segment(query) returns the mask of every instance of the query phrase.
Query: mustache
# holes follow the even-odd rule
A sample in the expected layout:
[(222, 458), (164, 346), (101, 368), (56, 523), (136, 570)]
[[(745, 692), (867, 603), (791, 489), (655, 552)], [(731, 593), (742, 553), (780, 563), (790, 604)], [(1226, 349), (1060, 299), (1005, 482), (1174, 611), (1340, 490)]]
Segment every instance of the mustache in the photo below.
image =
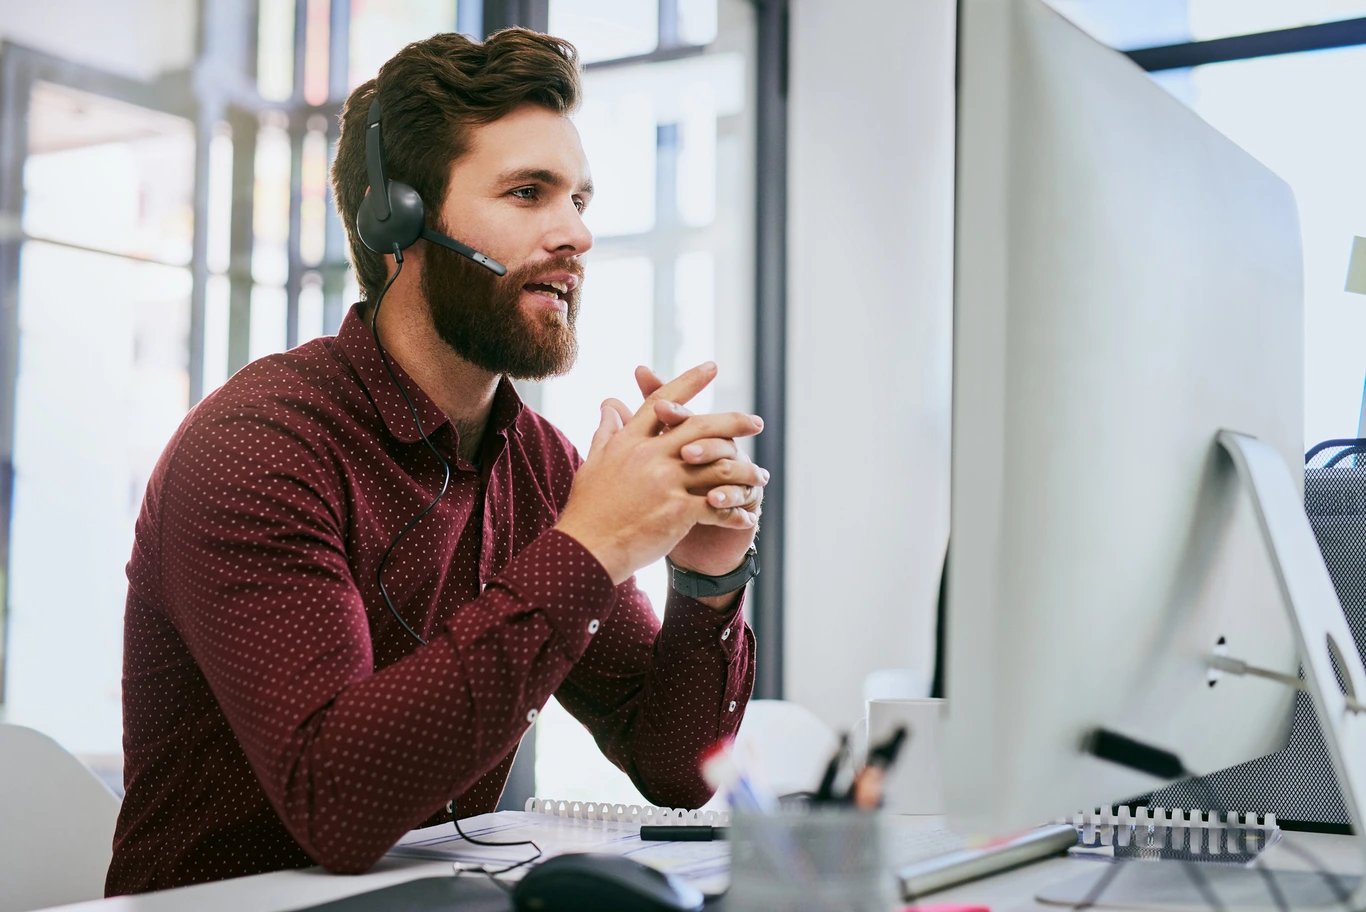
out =
[(580, 280), (580, 287), (585, 275), (584, 265), (576, 257), (556, 257), (548, 260), (526, 265), (510, 272), (505, 276), (496, 278), (497, 283), (506, 287), (519, 288), (538, 276), (554, 272), (568, 272)]

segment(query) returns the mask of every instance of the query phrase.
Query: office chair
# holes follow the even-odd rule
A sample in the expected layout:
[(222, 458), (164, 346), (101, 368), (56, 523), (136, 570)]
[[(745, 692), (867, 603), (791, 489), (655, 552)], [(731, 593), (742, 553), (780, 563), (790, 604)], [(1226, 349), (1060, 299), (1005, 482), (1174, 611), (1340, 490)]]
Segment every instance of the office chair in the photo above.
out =
[(106, 873), (112, 856), (112, 840), (120, 801), (93, 772), (48, 736), (19, 725), (0, 723), (0, 912), (17, 912), (102, 897)]

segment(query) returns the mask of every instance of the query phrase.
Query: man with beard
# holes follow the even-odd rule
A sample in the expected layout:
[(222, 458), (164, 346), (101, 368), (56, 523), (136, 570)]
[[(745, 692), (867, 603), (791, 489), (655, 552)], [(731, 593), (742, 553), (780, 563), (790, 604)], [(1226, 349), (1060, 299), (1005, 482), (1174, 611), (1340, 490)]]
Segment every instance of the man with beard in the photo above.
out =
[[(734, 439), (759, 433), (763, 423), (745, 414), (691, 415), (684, 404), (711, 381), (716, 367), (704, 364), (665, 384), (643, 367), (635, 377), (647, 402), (634, 413), (616, 399), (605, 401), (590, 451), (583, 460), (560, 432), (521, 403), (509, 379), (559, 374), (573, 363), (583, 257), (593, 242), (581, 218), (592, 192), (587, 163), (570, 119), (579, 91), (576, 52), (564, 41), (510, 29), (482, 43), (442, 34), (404, 49), (347, 100), (332, 181), (363, 293), (336, 335), (251, 363), (191, 411), (168, 445), (148, 486), (130, 562), (124, 657), (125, 786), (107, 891), (128, 893), (317, 863), (337, 872), (365, 871), (409, 828), (494, 810), (519, 741), (551, 694), (590, 729), (604, 752), (656, 804), (696, 807), (711, 795), (698, 770), (700, 753), (736, 731), (753, 682), (753, 638), (740, 613), (740, 591), (755, 571), (751, 550), (766, 472), (745, 459)], [(426, 225), (508, 265), (503, 278), (429, 240), (375, 254), (362, 243), (355, 221), (367, 188), (367, 111), (378, 98), (387, 178), (411, 185), (426, 205)], [(634, 584), (632, 573), (666, 555), (676, 569), (662, 625)]]

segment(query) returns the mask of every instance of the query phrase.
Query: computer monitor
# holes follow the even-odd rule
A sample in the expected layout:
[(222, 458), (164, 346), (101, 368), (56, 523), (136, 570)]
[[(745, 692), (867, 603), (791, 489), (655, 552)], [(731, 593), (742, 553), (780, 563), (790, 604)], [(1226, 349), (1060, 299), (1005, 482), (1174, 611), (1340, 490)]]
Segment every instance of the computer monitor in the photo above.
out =
[(1296, 641), (1249, 497), (1215, 435), (1226, 428), (1269, 442), (1302, 485), (1303, 357), (1301, 253), (1296, 204), (1285, 183), (1156, 84), (1124, 56), (1096, 42), (1038, 0), (963, 0), (960, 9), (951, 530), (948, 576), (945, 783), (949, 815), (959, 825), (995, 831), (1117, 802), (1162, 784), (1151, 776), (1090, 755), (1083, 746), (1089, 732), (1106, 729), (1173, 752), (1193, 771), (1214, 771), (1274, 750), (1286, 742), (1293, 691), (1274, 682), (1212, 673), (1208, 656), (1221, 652), (1293, 676), (1297, 667)]

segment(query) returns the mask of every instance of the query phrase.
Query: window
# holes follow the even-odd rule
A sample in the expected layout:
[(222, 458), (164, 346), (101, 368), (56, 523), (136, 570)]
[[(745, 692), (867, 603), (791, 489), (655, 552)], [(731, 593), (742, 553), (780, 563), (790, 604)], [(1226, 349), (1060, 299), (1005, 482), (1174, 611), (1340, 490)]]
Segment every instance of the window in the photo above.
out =
[[(155, 461), (189, 407), (249, 360), (337, 329), (347, 304), (358, 296), (346, 262), (343, 232), (330, 200), (328, 172), (340, 106), (351, 89), (405, 43), (457, 26), (457, 0), (212, 0), (181, 3), (174, 9), (144, 7), (145, 22), (119, 22), (118, 37), (100, 42), (97, 69), (61, 28), (33, 28), (30, 33), (57, 43), (46, 51), (11, 43), (4, 47), (7, 77), (0, 160), (18, 165), (3, 173), (0, 203), (21, 229), (17, 243), (0, 231), (0, 293), (17, 296), (13, 354), (0, 349), (0, 391), (13, 399), (13, 426), (0, 426), (0, 466), (13, 464), (13, 490), (0, 489), (0, 569), (1, 672), (4, 718), (39, 728), (100, 767), (117, 767), (121, 749), (120, 650), (126, 566), (138, 509)], [(151, 55), (149, 41), (196, 9), (210, 22), (196, 72), (175, 65), (176, 54)], [(63, 9), (44, 14), (103, 19), (103, 7), (92, 0), (63, 0)], [(79, 670), (85, 700), (71, 700), (73, 670)], [(168, 72), (149, 71), (148, 57), (171, 62)], [(184, 57), (192, 54), (193, 27), (184, 29)]]
[(1353, 237), (1366, 235), (1366, 176), (1360, 168), (1360, 151), (1366, 144), (1366, 124), (1345, 112), (1339, 87), (1366, 82), (1366, 46), (1362, 46), (1208, 65), (1160, 75), (1160, 80), (1212, 124), (1269, 167), (1290, 185), (1298, 203), (1303, 243), (1305, 290), (1305, 449), (1323, 439), (1357, 436), (1361, 414), (1366, 355), (1360, 341), (1366, 337), (1366, 300), (1344, 289)]
[(1046, 0), (1054, 7), (1078, 25), (1110, 46), (1126, 50), (1208, 40), (1350, 19), (1366, 15), (1366, 0), (1203, 0), (1163, 0), (1151, 3), (1134, 3), (1129, 0)]
[[(1330, 36), (1320, 28), (1325, 47), (1154, 72), (1155, 80), (1284, 179), (1291, 186), (1299, 205), (1305, 269), (1305, 448), (1327, 438), (1356, 436), (1361, 430), (1366, 355), (1355, 342), (1366, 333), (1366, 302), (1344, 289), (1353, 237), (1366, 236), (1366, 178), (1361, 173), (1357, 153), (1366, 138), (1366, 126), (1349, 113), (1350, 103), (1343, 101), (1342, 87), (1358, 85), (1366, 74), (1366, 43), (1340, 47), (1342, 28)], [(1312, 0), (1291, 4), (1270, 0), (1173, 0), (1146, 10), (1131, 4), (1050, 0), (1055, 7), (1102, 40), (1122, 49), (1221, 38), (1238, 39), (1250, 34), (1366, 17), (1364, 0)]]
[[(587, 257), (578, 363), (568, 375), (545, 382), (527, 394), (586, 454), (604, 397), (614, 395), (629, 403), (641, 400), (632, 375), (636, 364), (646, 363), (665, 379), (707, 359), (716, 360), (721, 370), (716, 382), (692, 403), (700, 410), (753, 409), (753, 162), (752, 9), (740, 0), (660, 4), (605, 0), (550, 0), (550, 32), (577, 44), (587, 62), (583, 105), (576, 119), (595, 182), (595, 197), (586, 217), (596, 243)], [(642, 799), (626, 777), (603, 758), (586, 731), (553, 700), (538, 719), (536, 787), (541, 794), (566, 799), (638, 802)], [(639, 573), (636, 580), (661, 612), (667, 592), (662, 563)], [(658, 11), (676, 7), (676, 19), (661, 22)]]
[[(190, 403), (189, 350), (194, 130), (190, 121), (157, 110), (39, 81), (32, 86), (21, 227), (28, 239), (20, 249), (18, 296), (19, 359), (15, 378), (14, 487), (10, 521), (6, 718), (42, 728), (74, 751), (116, 755), (121, 742), (120, 653), (109, 644), (121, 642), (125, 563), (131, 550), (133, 526), (153, 463)], [(72, 700), (69, 681), (73, 668), (86, 675), (85, 699)]]

